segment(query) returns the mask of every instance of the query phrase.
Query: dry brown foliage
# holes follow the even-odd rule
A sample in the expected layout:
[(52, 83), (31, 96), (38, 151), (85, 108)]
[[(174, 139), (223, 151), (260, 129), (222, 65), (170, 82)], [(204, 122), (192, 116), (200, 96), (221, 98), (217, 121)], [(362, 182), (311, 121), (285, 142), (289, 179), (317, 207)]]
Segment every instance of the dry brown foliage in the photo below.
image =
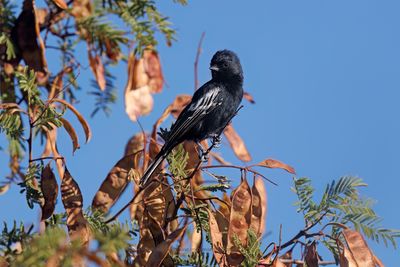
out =
[[(267, 192), (264, 180), (270, 181), (257, 169), (279, 168), (295, 176), (295, 168), (283, 162), (268, 158), (256, 164), (241, 166), (230, 164), (220, 154), (210, 150), (215, 146), (205, 141), (201, 142), (211, 156), (207, 162), (201, 162), (195, 142), (185, 142), (171, 154), (167, 164), (161, 164), (150, 179), (149, 185), (144, 188), (139, 188), (139, 181), (147, 166), (160, 150), (163, 141), (157, 136), (161, 125), (168, 118), (175, 119), (191, 100), (191, 95), (178, 95), (166, 108), (153, 125), (150, 133), (141, 131), (128, 140), (124, 154), (107, 173), (92, 201), (91, 208), (102, 213), (109, 220), (99, 222), (111, 224), (126, 208), (130, 207), (130, 218), (139, 226), (136, 246), (124, 248), (133, 255), (131, 261), (123, 258), (115, 251), (105, 253), (100, 256), (88, 248), (93, 237), (88, 218), (84, 214), (83, 196), (77, 181), (72, 176), (66, 166), (66, 160), (57, 146), (57, 131), (56, 120), (65, 129), (72, 143), (72, 152), (80, 148), (76, 122), (82, 127), (86, 143), (92, 138), (92, 131), (86, 119), (76, 107), (73, 97), (67, 99), (67, 90), (76, 77), (67, 83), (65, 78), (71, 76), (80, 65), (74, 56), (66, 60), (57, 72), (48, 72), (45, 54), (46, 40), (48, 34), (65, 42), (69, 35), (81, 38), (86, 45), (89, 65), (101, 93), (107, 91), (107, 64), (119, 62), (123, 57), (122, 49), (113, 38), (106, 36), (96, 41), (88, 30), (78, 23), (68, 29), (72, 32), (64, 32), (58, 22), (66, 18), (80, 22), (94, 14), (94, 3), (89, 0), (52, 0), (53, 8), (37, 9), (33, 0), (24, 0), (22, 9), (10, 33), (16, 49), (15, 59), (0, 60), (2, 73), (0, 84), (9, 94), (8, 98), (0, 104), (0, 111), (10, 115), (27, 116), (29, 135), (26, 139), (27, 145), (28, 163), (48, 161), (40, 173), (40, 187), (37, 175), (32, 178), (33, 189), (40, 189), (41, 222), (44, 226), (54, 214), (59, 190), (67, 218), (68, 238), (57, 244), (56, 253), (46, 260), (45, 266), (60, 266), (63, 257), (71, 257), (72, 266), (85, 266), (89, 262), (101, 266), (174, 266), (177, 257), (187, 256), (186, 248), (199, 258), (205, 246), (205, 235), (209, 240), (213, 257), (219, 266), (239, 266), (244, 264), (262, 266), (316, 266), (327, 265), (318, 254), (318, 240), (326, 236), (322, 230), (312, 234), (308, 232), (318, 221), (306, 226), (295, 237), (283, 244), (272, 243), (273, 247), (261, 253), (260, 244), (266, 232), (267, 204)], [(127, 82), (125, 88), (125, 110), (129, 118), (135, 122), (152, 111), (154, 103), (153, 94), (162, 92), (164, 81), (160, 56), (152, 45), (147, 45), (141, 53), (130, 51), (127, 57)], [(384, 266), (373, 253), (360, 233), (343, 226), (339, 237), (332, 237), (337, 243), (340, 267)], [(35, 105), (26, 100), (27, 94), (23, 93), (19, 104), (15, 96), (13, 78), (23, 67), (19, 64), (23, 60), (29, 69), (34, 71), (36, 83), (48, 93), (43, 105)], [(253, 160), (244, 141), (230, 123), (223, 132), (229, 146), (239, 161), (247, 163)], [(72, 112), (78, 122), (59, 117), (36, 128), (37, 123), (49, 107), (55, 110)], [(231, 169), (240, 171), (240, 184), (232, 190), (227, 177), (214, 173), (216, 169)], [(109, 213), (130, 184), (132, 188), (133, 199), (113, 216)], [(33, 159), (33, 148), (34, 130), (42, 134), (45, 140), (41, 158)], [(21, 170), (19, 155), (11, 155), (9, 168), (25, 182), (25, 175)], [(293, 250), (296, 245), (301, 246), (303, 252), (299, 260), (293, 259)], [(60, 190), (51, 166), (53, 160), (60, 180)], [(68, 251), (77, 240), (83, 244), (72, 252)], [(253, 96), (247, 92), (243, 96), (249, 102), (255, 104)], [(0, 186), (0, 194), (5, 193), (11, 184)], [(300, 242), (301, 237), (315, 238), (309, 243)], [(202, 48), (200, 41), (195, 64), (195, 68)], [(194, 259), (192, 265), (201, 264), (200, 259)], [(47, 36), (42, 39), (41, 32), (45, 28)], [(0, 256), (0, 266), (7, 266), (5, 262)], [(6, 51), (4, 45), (0, 45), (0, 52)], [(247, 179), (250, 172), (255, 179)], [(20, 102), (26, 102), (25, 109)], [(282, 251), (292, 245), (287, 252)]]
[(47, 62), (45, 56), (45, 49), (43, 41), (40, 35), (40, 31), (39, 24), (37, 18), (36, 8), (33, 0), (24, 0), (22, 11), (18, 17), (12, 32), (12, 35), (18, 46), (20, 52), (20, 56), (25, 62), (29, 66), (37, 72), (38, 83), (43, 84), (47, 81), (48, 77)]
[(47, 219), (53, 214), (55, 207), (58, 194), (58, 186), (55, 175), (54, 174), (50, 166), (50, 164), (47, 164), (45, 168), (43, 170), (41, 176), (41, 190), (43, 194), (44, 202), (42, 206), (42, 213), (41, 220), (45, 220)]
[(157, 53), (150, 48), (145, 50), (142, 58), (137, 59), (135, 55), (131, 53), (128, 60), (128, 80), (125, 89), (125, 102), (126, 112), (132, 121), (136, 121), (138, 117), (150, 113), (153, 107), (153, 100), (152, 93), (158, 93), (162, 91), (164, 81), (159, 57)]
[(360, 266), (371, 267), (382, 267), (384, 266), (380, 260), (375, 256), (368, 246), (362, 235), (358, 232), (350, 229), (345, 229), (341, 232), (345, 240), (345, 244), (342, 245), (342, 250), (340, 253), (340, 267), (356, 267)]
[(61, 187), (61, 191), (62, 201), (67, 214), (67, 225), (71, 238), (79, 238), (85, 244), (89, 243), (90, 235), (90, 230), (87, 222), (83, 215), (83, 198), (80, 189), (78, 185), (69, 172), (67, 168), (65, 168), (64, 176), (62, 180)]

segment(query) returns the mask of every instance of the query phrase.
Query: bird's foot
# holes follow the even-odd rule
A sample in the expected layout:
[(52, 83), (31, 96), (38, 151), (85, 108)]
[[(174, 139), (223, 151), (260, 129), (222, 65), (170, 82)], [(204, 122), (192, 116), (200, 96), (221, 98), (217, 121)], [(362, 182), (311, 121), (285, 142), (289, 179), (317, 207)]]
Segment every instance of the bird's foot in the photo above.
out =
[(203, 147), (200, 143), (201, 142), (196, 142), (197, 146), (198, 144), (199, 152), (199, 157), (202, 162), (207, 162), (209, 158), (208, 153)]
[(214, 135), (212, 139), (212, 143), (215, 148), (219, 148), (220, 147), (221, 141), (222, 139), (220, 135)]
[(205, 153), (202, 153), (200, 156), (200, 160), (203, 162), (208, 162), (209, 158), (209, 155)]

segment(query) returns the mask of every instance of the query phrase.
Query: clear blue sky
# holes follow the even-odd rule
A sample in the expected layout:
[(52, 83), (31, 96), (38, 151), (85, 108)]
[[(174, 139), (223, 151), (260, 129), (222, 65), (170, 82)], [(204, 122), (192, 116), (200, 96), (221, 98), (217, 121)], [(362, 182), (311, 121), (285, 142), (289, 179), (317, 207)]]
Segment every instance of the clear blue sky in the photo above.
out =
[[(155, 99), (155, 108), (152, 114), (140, 120), (147, 130), (177, 93), (193, 93), (193, 64), (198, 41), (202, 32), (206, 32), (199, 68), (200, 83), (207, 81), (210, 76), (208, 69), (209, 60), (216, 50), (227, 48), (236, 52), (241, 59), (245, 75), (245, 87), (254, 97), (257, 103), (253, 106), (244, 101), (245, 107), (234, 120), (234, 125), (245, 141), (255, 162), (270, 157), (281, 160), (296, 168), (298, 176), (310, 177), (318, 191), (322, 191), (327, 183), (344, 175), (360, 176), (369, 186), (362, 190), (362, 194), (376, 200), (375, 211), (384, 218), (383, 225), (389, 228), (400, 228), (399, 197), (400, 179), (398, 169), (400, 158), (400, 33), (400, 1), (359, 0), (347, 1), (268, 1), (191, 1), (186, 8), (168, 1), (160, 1), (160, 8), (163, 13), (170, 16), (178, 32), (178, 40), (170, 49), (162, 43), (159, 48), (164, 72), (168, 86)], [(113, 69), (117, 76), (118, 104), (114, 106), (112, 115), (108, 118), (101, 114), (89, 121), (93, 131), (93, 139), (72, 157), (70, 141), (62, 133), (60, 146), (67, 159), (68, 168), (79, 184), (85, 196), (85, 206), (90, 205), (93, 196), (106, 174), (123, 153), (124, 146), (129, 137), (138, 131), (138, 126), (130, 121), (123, 111), (123, 90), (126, 80), (126, 65)], [(291, 176), (281, 171), (267, 170), (265, 174), (279, 183), (278, 187), (267, 184), (268, 196), (267, 230), (272, 232), (267, 241), (277, 241), (280, 223), (283, 227), (283, 239), (287, 240), (301, 228), (303, 220), (292, 204), (296, 199), (290, 188), (292, 184)], [(37, 222), (37, 212), (28, 209), (23, 196), (18, 193), (19, 189), (15, 185), (8, 193), (0, 197), (0, 221), (14, 219)], [(77, 106), (88, 118), (93, 108), (93, 101), (86, 93), (92, 77), (89, 70), (83, 70), (79, 78), (85, 91), (78, 94), (82, 102)], [(387, 266), (396, 266), (400, 260), (399, 251), (368, 241), (372, 248)], [(239, 164), (226, 144), (220, 149), (229, 161)], [(0, 176), (6, 175), (5, 161), (8, 157), (2, 151)], [(59, 201), (57, 210), (62, 212), (62, 205)], [(120, 201), (124, 202), (130, 197), (126, 196)]]

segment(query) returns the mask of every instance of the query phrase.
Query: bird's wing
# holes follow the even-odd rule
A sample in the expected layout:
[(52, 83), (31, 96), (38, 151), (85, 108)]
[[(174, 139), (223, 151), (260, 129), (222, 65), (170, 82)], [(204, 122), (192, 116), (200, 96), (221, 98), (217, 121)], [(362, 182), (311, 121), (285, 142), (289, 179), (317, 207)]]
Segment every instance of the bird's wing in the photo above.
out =
[(191, 103), (184, 109), (176, 121), (171, 128), (169, 137), (167, 142), (172, 145), (176, 140), (178, 140), (195, 125), (206, 115), (213, 111), (217, 106), (221, 105), (221, 102), (218, 96), (221, 90), (220, 88), (216, 87), (208, 90), (205, 94), (198, 97), (194, 96)]
[(198, 90), (193, 97), (191, 103), (187, 105), (181, 113), (176, 121), (171, 128), (168, 136), (163, 147), (149, 167), (147, 169), (140, 182), (141, 186), (145, 185), (150, 177), (158, 166), (165, 158), (178, 142), (180, 142), (187, 132), (191, 130), (193, 126), (200, 122), (203, 117), (213, 111), (216, 107), (222, 103), (222, 99), (218, 96), (221, 90), (220, 88), (207, 85)]

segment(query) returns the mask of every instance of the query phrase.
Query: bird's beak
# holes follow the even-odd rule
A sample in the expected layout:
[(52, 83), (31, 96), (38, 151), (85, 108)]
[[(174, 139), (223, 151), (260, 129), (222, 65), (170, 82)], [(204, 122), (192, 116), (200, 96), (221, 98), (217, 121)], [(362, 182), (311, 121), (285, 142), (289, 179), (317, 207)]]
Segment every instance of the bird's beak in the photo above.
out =
[(208, 69), (215, 71), (219, 71), (219, 68), (215, 65), (212, 66)]

